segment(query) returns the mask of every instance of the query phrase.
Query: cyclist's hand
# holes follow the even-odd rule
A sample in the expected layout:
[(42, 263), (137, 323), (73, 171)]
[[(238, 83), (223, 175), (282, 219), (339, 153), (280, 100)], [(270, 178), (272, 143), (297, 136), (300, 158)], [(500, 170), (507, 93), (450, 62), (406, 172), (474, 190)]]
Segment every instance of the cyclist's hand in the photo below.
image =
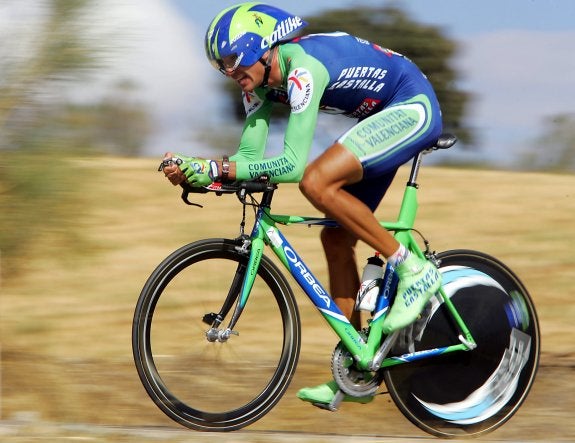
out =
[(216, 161), (194, 157), (188, 157), (178, 154), (173, 154), (168, 151), (165, 155), (160, 168), (173, 185), (178, 185), (186, 181), (193, 187), (198, 187), (207, 186), (213, 183), (218, 174), (218, 167)]
[(167, 152), (164, 157), (160, 166), (159, 170), (163, 171), (165, 175), (172, 184), (176, 186), (182, 183), (186, 180), (186, 176), (184, 174), (178, 166), (178, 160), (171, 152)]
[[(184, 175), (186, 180), (191, 186), (196, 187), (208, 186), (213, 183), (218, 174), (218, 167), (216, 161), (194, 157), (186, 157), (176, 154), (174, 157), (179, 168)], [(177, 161), (178, 158), (182, 161)]]

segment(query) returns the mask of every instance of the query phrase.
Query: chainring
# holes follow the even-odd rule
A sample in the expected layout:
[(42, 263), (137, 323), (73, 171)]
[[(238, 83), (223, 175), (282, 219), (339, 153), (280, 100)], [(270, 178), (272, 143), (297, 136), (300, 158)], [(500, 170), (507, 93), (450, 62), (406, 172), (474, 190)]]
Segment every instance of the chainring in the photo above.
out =
[(332, 373), (337, 384), (341, 390), (346, 394), (353, 397), (362, 397), (375, 395), (383, 379), (381, 372), (364, 371), (357, 368), (354, 360), (350, 352), (340, 342), (336, 347), (332, 356)]

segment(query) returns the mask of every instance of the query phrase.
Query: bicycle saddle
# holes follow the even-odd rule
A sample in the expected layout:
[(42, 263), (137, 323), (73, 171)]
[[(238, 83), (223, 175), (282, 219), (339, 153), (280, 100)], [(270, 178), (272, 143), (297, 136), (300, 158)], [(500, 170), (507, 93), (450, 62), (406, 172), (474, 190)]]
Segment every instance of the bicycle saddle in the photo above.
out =
[(447, 149), (451, 147), (457, 142), (457, 138), (455, 135), (448, 133), (444, 133), (439, 136), (439, 137), (435, 144), (434, 148), (439, 149)]

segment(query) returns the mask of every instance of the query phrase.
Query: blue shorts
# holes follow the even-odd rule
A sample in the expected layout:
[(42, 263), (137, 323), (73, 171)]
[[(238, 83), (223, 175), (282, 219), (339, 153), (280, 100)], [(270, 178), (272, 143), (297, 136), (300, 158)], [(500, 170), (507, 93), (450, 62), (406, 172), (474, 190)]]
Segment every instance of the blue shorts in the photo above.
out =
[(411, 98), (388, 106), (379, 112), (362, 120), (339, 138), (338, 142), (343, 145), (359, 159), (363, 167), (363, 180), (345, 189), (368, 205), (373, 211), (382, 199), (391, 183), (399, 167), (421, 152), (434, 144), (442, 131), (441, 111), (434, 93), (430, 86), (426, 94), (419, 94)]
[(396, 169), (385, 174), (375, 177), (362, 179), (360, 182), (345, 186), (342, 188), (344, 189), (364, 203), (374, 212), (385, 195), (391, 184), (396, 174), (398, 167)]

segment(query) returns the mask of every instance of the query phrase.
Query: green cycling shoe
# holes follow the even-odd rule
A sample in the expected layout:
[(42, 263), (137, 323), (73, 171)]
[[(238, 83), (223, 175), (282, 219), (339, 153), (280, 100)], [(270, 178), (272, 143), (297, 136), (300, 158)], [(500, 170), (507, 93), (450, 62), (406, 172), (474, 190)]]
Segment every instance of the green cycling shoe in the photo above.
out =
[(297, 393), (297, 397), (304, 401), (310, 402), (314, 405), (324, 409), (337, 410), (337, 407), (341, 401), (365, 404), (369, 403), (373, 400), (374, 396), (358, 397), (354, 397), (342, 394), (336, 382), (332, 380), (332, 381), (313, 387), (309, 387), (303, 388)]
[(394, 331), (401, 329), (414, 322), (422, 311), (431, 298), (441, 288), (441, 275), (437, 268), (430, 262), (411, 254), (405, 261), (396, 267), (395, 271), (399, 279), (397, 291), (397, 295), (389, 313), (383, 324), (383, 333), (388, 334)]

